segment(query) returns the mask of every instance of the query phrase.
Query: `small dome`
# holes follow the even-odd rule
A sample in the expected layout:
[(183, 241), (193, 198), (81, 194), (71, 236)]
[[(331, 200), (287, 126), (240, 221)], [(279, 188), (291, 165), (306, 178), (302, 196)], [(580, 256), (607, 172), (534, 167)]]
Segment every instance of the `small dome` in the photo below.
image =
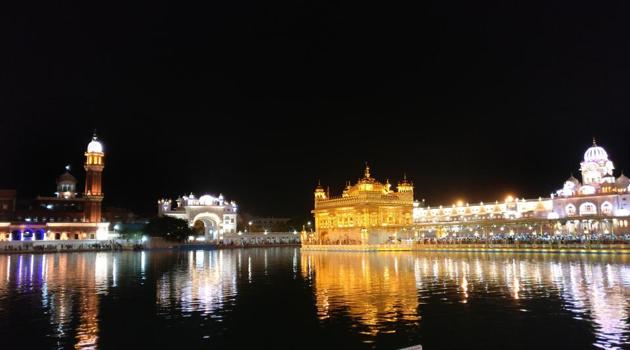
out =
[(71, 174), (67, 171), (66, 172), (59, 176), (57, 180), (57, 183), (71, 183), (75, 184), (77, 183), (77, 179)]
[(584, 160), (587, 161), (606, 161), (608, 160), (608, 156), (606, 151), (601, 147), (596, 144), (595, 139), (593, 142), (593, 146), (587, 149), (587, 150), (584, 155)]
[(618, 187), (627, 188), (630, 184), (630, 178), (629, 178), (622, 173), (616, 180), (615, 183)]
[(565, 183), (570, 182), (576, 185), (577, 186), (581, 185), (580, 184), (579, 180), (572, 175), (565, 181)]
[(92, 141), (88, 144), (87, 148), (87, 152), (90, 153), (103, 153), (103, 146), (101, 142), (99, 141), (96, 135), (94, 135)]
[(209, 195), (202, 195), (199, 199), (200, 206), (201, 205), (213, 205), (214, 201), (215, 201), (214, 197), (213, 197)]

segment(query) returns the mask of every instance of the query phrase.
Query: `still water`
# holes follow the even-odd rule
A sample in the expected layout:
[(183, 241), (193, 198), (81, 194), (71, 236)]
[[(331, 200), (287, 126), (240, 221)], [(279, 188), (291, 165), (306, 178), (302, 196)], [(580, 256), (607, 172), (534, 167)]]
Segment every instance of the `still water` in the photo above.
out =
[(426, 349), (555, 349), (630, 348), (630, 256), (460, 253), (367, 253), (301, 252), (297, 247), (259, 249), (175, 252), (145, 252), (0, 255), (0, 345), (9, 349), (95, 348), (105, 349), (138, 348), (194, 349), (199, 348), (372, 348), (393, 349), (420, 344)]

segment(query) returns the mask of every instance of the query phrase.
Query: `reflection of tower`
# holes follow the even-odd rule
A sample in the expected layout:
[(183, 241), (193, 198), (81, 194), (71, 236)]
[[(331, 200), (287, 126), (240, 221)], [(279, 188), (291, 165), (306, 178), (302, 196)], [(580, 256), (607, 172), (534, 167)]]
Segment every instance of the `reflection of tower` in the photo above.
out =
[(103, 146), (98, 140), (98, 139), (95, 133), (92, 140), (88, 145), (85, 155), (86, 158), (84, 166), (86, 171), (85, 190), (84, 196), (86, 200), (84, 211), (84, 217), (87, 222), (101, 222), (101, 203), (103, 199), (102, 186), (102, 174), (104, 167), (104, 157)]

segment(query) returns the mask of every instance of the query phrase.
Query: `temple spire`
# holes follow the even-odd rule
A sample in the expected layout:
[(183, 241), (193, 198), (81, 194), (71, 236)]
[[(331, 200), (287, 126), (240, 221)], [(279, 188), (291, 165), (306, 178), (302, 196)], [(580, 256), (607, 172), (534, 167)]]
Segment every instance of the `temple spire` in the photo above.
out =
[(365, 178), (370, 178), (370, 168), (367, 161), (365, 163), (365, 169), (364, 174)]
[(593, 138), (593, 146), (597, 146), (596, 142), (596, 138), (594, 136)]

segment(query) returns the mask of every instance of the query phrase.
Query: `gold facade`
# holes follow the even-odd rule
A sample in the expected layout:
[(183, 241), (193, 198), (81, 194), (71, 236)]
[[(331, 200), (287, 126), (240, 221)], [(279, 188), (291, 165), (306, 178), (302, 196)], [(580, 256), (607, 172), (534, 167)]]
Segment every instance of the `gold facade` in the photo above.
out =
[(305, 241), (310, 244), (379, 244), (400, 239), (411, 238), (411, 233), (413, 202), (413, 186), (406, 178), (393, 190), (389, 181), (382, 183), (371, 177), (370, 168), (366, 165), (364, 176), (354, 185), (347, 184), (341, 196), (330, 197), (319, 184), (314, 193), (314, 201), (315, 233), (309, 236)]

